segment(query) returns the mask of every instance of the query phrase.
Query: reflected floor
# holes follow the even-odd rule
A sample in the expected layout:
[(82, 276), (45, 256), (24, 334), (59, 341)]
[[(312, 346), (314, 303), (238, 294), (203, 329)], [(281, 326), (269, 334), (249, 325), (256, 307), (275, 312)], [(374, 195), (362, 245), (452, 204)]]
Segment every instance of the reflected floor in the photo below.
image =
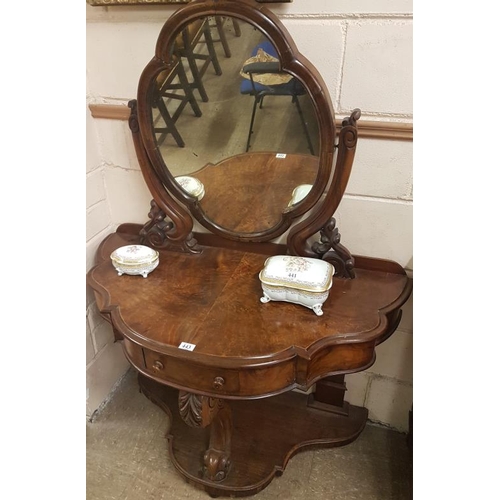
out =
[[(122, 380), (109, 402), (87, 427), (87, 500), (175, 500), (179, 499), (206, 500), (210, 498), (206, 493), (186, 483), (169, 460), (165, 435), (168, 423), (167, 415), (139, 392), (136, 373), (131, 369)], [(411, 454), (406, 444), (405, 435), (369, 424), (358, 439), (350, 445), (335, 449), (305, 450), (293, 457), (282, 476), (274, 479), (268, 487), (258, 494), (247, 498), (259, 500), (276, 499), (297, 500), (301, 499), (322, 500), (408, 500), (412, 498), (412, 469)]]
[[(168, 167), (174, 176), (193, 173), (209, 163), (215, 164), (226, 158), (245, 152), (251, 117), (254, 97), (240, 93), (240, 70), (256, 45), (263, 40), (263, 35), (249, 24), (240, 22), (241, 36), (236, 36), (233, 24), (225, 21), (224, 29), (231, 52), (231, 57), (226, 57), (221, 43), (214, 44), (222, 75), (216, 75), (213, 65), (209, 65), (202, 79), (208, 96), (208, 102), (203, 102), (197, 89), (194, 89), (194, 96), (203, 116), (197, 117), (188, 103), (177, 120), (175, 125), (185, 143), (185, 147), (179, 147), (172, 135), (168, 134), (161, 142), (160, 151)], [(254, 127), (249, 152), (264, 151), (273, 151), (279, 153), (297, 153), (310, 154), (307, 142), (297, 109), (290, 96), (265, 96), (262, 109), (257, 109)], [(302, 95), (299, 100), (313, 143), (315, 155), (318, 151), (317, 130), (317, 123), (309, 96)], [(172, 115), (178, 105), (178, 100), (164, 99), (167, 106)], [(206, 45), (201, 43), (196, 46), (196, 52), (202, 54), (208, 53)], [(163, 126), (158, 111), (154, 110), (155, 124)], [(185, 65), (188, 78), (192, 80), (188, 65)], [(213, 36), (216, 40), (218, 36), (214, 31)]]

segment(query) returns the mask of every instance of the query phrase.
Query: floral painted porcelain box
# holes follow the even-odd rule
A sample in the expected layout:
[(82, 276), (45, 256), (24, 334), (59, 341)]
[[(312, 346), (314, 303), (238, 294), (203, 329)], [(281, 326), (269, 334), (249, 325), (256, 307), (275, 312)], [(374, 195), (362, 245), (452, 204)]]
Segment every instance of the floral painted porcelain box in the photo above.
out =
[(259, 275), (263, 292), (262, 303), (266, 303), (270, 301), (284, 301), (302, 305), (311, 309), (319, 316), (323, 314), (322, 307), (328, 297), (335, 271), (334, 266), (329, 263), (319, 259), (294, 256), (278, 255), (267, 259)]

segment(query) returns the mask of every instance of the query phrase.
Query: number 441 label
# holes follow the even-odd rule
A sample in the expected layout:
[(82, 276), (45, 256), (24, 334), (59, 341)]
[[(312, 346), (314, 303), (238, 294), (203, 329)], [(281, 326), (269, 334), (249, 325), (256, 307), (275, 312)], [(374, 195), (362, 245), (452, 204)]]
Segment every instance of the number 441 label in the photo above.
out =
[(179, 346), (178, 348), (181, 349), (192, 351), (195, 349), (196, 345), (185, 342), (182, 342)]

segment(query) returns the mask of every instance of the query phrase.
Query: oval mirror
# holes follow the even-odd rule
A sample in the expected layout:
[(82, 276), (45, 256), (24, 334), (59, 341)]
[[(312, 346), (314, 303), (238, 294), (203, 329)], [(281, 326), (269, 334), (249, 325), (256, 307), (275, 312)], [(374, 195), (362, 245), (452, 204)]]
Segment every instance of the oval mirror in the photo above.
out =
[[(140, 105), (141, 88), (147, 87), (144, 116), (148, 116), (148, 123), (141, 127), (144, 143), (155, 170), (167, 189), (181, 201), (188, 205), (193, 216), (206, 227), (219, 234), (233, 239), (262, 241), (282, 234), (294, 219), (312, 207), (324, 191), (329, 178), (333, 154), (333, 144), (323, 148), (321, 137), (330, 136), (334, 128), (331, 105), (323, 90), (322, 82), (312, 66), (300, 55), (282, 26), (264, 16), (249, 9), (249, 14), (261, 16), (258, 23), (244, 16), (223, 12), (219, 15), (189, 15), (189, 8), (185, 8), (179, 22), (171, 18), (164, 27), (157, 43), (157, 56), (145, 70), (141, 78), (138, 100)], [(246, 10), (245, 4), (226, 5), (225, 9), (231, 11)], [(323, 135), (320, 127), (331, 121)]]

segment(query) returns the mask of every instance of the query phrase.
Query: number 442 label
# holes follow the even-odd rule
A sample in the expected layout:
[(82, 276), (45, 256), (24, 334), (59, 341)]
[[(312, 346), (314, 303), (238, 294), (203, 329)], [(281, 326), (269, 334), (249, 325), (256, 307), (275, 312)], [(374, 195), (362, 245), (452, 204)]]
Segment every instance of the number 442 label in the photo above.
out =
[(181, 349), (192, 351), (195, 349), (196, 345), (185, 342), (182, 342), (179, 346), (178, 348)]

